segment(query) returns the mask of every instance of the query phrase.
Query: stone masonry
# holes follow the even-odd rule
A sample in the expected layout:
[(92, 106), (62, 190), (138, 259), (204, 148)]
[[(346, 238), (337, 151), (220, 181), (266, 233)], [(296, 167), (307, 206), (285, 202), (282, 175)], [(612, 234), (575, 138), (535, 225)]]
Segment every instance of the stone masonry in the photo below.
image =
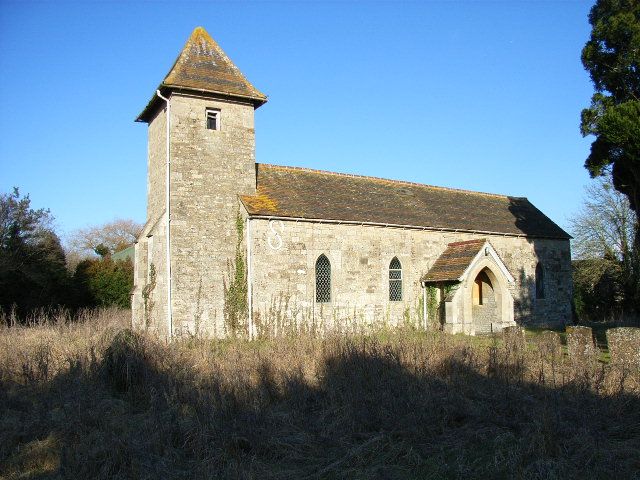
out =
[[(450, 242), (478, 238), (478, 235), (383, 227), (328, 224), (308, 222), (270, 222), (265, 219), (251, 219), (251, 227), (254, 310), (263, 321), (274, 321), (268, 316), (284, 312), (274, 312), (271, 306), (289, 304), (287, 315), (297, 316), (298, 321), (318, 321), (329, 325), (335, 321), (345, 323), (355, 321), (368, 323), (385, 322), (396, 324), (408, 319), (419, 326), (423, 320), (421, 277), (431, 266)], [(514, 314), (516, 322), (525, 325), (563, 325), (569, 322), (571, 314), (570, 302), (571, 292), (566, 283), (571, 274), (569, 244), (563, 241), (496, 236), (489, 238), (515, 279), (509, 290), (516, 306)], [(315, 303), (315, 262), (322, 253), (332, 262), (332, 301), (328, 305)], [(403, 272), (403, 298), (401, 302), (389, 302), (389, 263), (394, 256), (400, 260)], [(548, 273), (545, 279), (547, 294), (544, 299), (535, 299), (535, 269), (539, 260), (543, 263)], [(473, 331), (460, 325), (452, 328), (452, 331)]]
[[(171, 128), (170, 132), (171, 164), (171, 238), (173, 315), (176, 320), (173, 324), (174, 332), (188, 331), (193, 334), (196, 323), (216, 332), (216, 318), (222, 321), (224, 301), (223, 283), (235, 251), (236, 237), (235, 220), (239, 210), (237, 195), (255, 193), (255, 175), (253, 106), (248, 103), (221, 101), (214, 98), (200, 98), (174, 93), (171, 97)], [(149, 219), (164, 211), (164, 154), (165, 136), (158, 132), (165, 127), (164, 114), (159, 114), (150, 122), (149, 171)], [(139, 246), (139, 255), (144, 256), (143, 250), (148, 250), (149, 238), (153, 238), (153, 253), (150, 257), (159, 273), (156, 307), (159, 316), (166, 316), (166, 288), (164, 251), (166, 247), (164, 226), (167, 222), (161, 213), (162, 222), (145, 233), (146, 237)], [(220, 110), (224, 128), (218, 131), (204, 129), (205, 111), (208, 107)], [(144, 300), (137, 294), (135, 301), (139, 305)], [(164, 323), (153, 322), (164, 332)]]

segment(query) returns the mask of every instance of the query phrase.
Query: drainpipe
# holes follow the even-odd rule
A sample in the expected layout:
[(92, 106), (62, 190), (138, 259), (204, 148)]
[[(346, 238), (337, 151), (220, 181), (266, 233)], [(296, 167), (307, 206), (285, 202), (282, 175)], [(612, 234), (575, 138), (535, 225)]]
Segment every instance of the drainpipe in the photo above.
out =
[(171, 109), (170, 100), (162, 95), (159, 89), (156, 92), (157, 96), (166, 102), (166, 169), (165, 196), (167, 225), (165, 233), (166, 237), (166, 257), (167, 279), (167, 315), (168, 341), (171, 341), (173, 329), (172, 312), (172, 286), (171, 263), (170, 236), (170, 223), (171, 219), (170, 210), (170, 129)]
[(250, 218), (247, 216), (247, 225), (246, 229), (247, 233), (246, 237), (247, 247), (247, 286), (248, 308), (248, 320), (249, 338), (251, 341), (254, 337), (253, 312), (252, 299), (252, 252), (251, 247), (252, 243), (251, 238), (251, 225)]

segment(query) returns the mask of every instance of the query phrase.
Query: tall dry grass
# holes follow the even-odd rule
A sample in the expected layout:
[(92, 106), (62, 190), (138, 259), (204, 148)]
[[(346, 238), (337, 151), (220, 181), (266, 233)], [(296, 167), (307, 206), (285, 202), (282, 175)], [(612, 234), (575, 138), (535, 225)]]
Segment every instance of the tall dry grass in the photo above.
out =
[(577, 365), (556, 349), (509, 340), (481, 339), (401, 329), (368, 335), (315, 337), (303, 335), (251, 342), (239, 340), (215, 341), (188, 339), (169, 344), (126, 330), (128, 312), (101, 311), (72, 324), (67, 317), (27, 327), (2, 328), (0, 337), (0, 475), (4, 478), (343, 478), (355, 479), (446, 478), (637, 478), (640, 465), (640, 380), (638, 372), (623, 371), (594, 359)]

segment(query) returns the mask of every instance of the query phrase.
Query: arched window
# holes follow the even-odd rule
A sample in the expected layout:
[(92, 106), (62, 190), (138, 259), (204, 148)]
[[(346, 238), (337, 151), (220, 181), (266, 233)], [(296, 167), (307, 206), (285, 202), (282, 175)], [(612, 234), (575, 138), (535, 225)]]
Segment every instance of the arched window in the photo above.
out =
[(318, 257), (315, 265), (316, 285), (316, 302), (323, 303), (327, 303), (331, 301), (331, 267), (329, 259), (323, 254)]
[(541, 263), (538, 263), (536, 267), (535, 274), (535, 278), (536, 298), (541, 299), (545, 298), (544, 281), (544, 271)]
[(394, 257), (391, 261), (389, 267), (389, 301), (402, 301), (402, 269), (401, 264), (397, 257)]

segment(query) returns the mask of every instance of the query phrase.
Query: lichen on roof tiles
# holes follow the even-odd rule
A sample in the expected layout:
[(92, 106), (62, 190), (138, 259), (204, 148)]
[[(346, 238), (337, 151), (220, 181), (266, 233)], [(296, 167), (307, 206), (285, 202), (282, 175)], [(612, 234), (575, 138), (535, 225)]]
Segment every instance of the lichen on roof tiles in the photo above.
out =
[(195, 89), (241, 96), (257, 100), (262, 102), (266, 101), (266, 96), (260, 92), (251, 84), (210, 35), (201, 27), (196, 27), (192, 33), (174, 64), (162, 83), (163, 86), (172, 87), (191, 88)]
[[(253, 103), (256, 108), (267, 102), (267, 97), (253, 86), (210, 35), (201, 27), (196, 27), (193, 31), (165, 78), (158, 87), (161, 91), (182, 90), (202, 92), (240, 98)], [(155, 94), (138, 117), (136, 121), (147, 121), (160, 102)]]
[(271, 212), (274, 214), (278, 212), (278, 203), (266, 193), (263, 187), (259, 187), (257, 190), (256, 195), (247, 195), (241, 196), (241, 199), (247, 208), (253, 211), (267, 212)]

